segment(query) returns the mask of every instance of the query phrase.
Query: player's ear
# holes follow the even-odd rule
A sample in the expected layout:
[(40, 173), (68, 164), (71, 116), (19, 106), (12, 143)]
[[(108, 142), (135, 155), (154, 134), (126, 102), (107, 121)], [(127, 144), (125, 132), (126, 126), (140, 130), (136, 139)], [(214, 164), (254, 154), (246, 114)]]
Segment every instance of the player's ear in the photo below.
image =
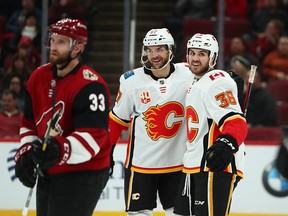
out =
[(85, 45), (82, 43), (77, 43), (77, 46), (76, 44), (75, 48), (78, 54), (79, 51), (80, 52), (82, 53), (84, 51)]
[(82, 43), (77, 43), (74, 47), (73, 52), (74, 52), (76, 56), (80, 54), (84, 51), (85, 45)]

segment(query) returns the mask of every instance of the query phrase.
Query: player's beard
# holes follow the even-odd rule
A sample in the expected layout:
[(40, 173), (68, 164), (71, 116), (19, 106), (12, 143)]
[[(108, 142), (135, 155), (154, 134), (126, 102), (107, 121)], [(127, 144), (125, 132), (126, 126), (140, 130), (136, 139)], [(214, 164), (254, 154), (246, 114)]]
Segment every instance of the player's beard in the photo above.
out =
[(60, 66), (65, 64), (69, 61), (71, 53), (70, 51), (60, 54), (56, 51), (52, 51), (50, 54), (49, 58), (49, 62), (54, 65), (60, 65)]
[(163, 67), (163, 66), (167, 64), (168, 60), (168, 58), (157, 58), (156, 60), (157, 60), (161, 59), (160, 60), (159, 62), (155, 62), (154, 63), (155, 59), (151, 61), (150, 59), (149, 63), (151, 64), (151, 69), (159, 69)]
[(192, 72), (193, 73), (197, 76), (200, 77), (202, 76), (209, 71), (209, 65), (205, 65), (207, 66), (203, 66), (200, 68), (198, 65), (197, 67), (201, 69), (198, 70), (193, 69), (194, 66), (190, 66), (190, 69)]

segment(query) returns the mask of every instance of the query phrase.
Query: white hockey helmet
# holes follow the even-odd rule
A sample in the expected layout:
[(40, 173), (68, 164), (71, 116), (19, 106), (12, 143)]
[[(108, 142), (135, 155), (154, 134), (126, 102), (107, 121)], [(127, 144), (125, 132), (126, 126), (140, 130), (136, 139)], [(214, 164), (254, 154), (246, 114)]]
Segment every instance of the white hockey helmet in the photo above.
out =
[(160, 29), (152, 29), (149, 31), (147, 33), (143, 40), (143, 46), (164, 45), (168, 45), (168, 47), (174, 46), (174, 40), (171, 34), (167, 28), (162, 28)]
[[(202, 49), (210, 51), (209, 59), (209, 67), (212, 68), (215, 66), (217, 60), (219, 49), (218, 43), (216, 39), (213, 35), (209, 34), (206, 34), (196, 33), (188, 40), (187, 45), (187, 56), (190, 48)], [(213, 57), (215, 54), (215, 58), (213, 61)]]
[(141, 62), (145, 67), (145, 64), (148, 62), (146, 48), (148, 46), (150, 46), (167, 45), (167, 48), (170, 54), (169, 55), (169, 60), (167, 64), (165, 66), (173, 59), (175, 51), (175, 45), (174, 40), (171, 34), (167, 28), (161, 28), (157, 29), (152, 29), (148, 31), (143, 40), (142, 53), (141, 58)]

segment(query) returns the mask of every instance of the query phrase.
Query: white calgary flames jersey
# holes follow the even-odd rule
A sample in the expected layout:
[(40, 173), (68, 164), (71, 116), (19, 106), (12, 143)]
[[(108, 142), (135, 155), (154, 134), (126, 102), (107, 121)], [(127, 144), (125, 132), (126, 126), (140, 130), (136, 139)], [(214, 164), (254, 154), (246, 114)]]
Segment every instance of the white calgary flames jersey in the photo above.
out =
[(188, 86), (191, 80), (193, 80), (194, 76), (186, 63), (178, 63), (176, 64), (171, 64), (170, 76), (166, 78), (156, 78), (144, 71), (143, 67), (124, 73), (120, 78), (120, 87), (114, 108), (110, 114), (110, 118), (120, 124), (130, 124), (130, 132), (126, 158), (125, 167), (141, 173), (167, 173), (182, 170), (183, 166), (183, 155), (186, 149), (185, 108), (185, 98)]
[[(244, 158), (244, 148), (245, 146), (243, 142), (246, 136), (246, 121), (242, 113), (237, 96), (237, 85), (227, 72), (220, 70), (212, 70), (206, 74), (197, 81), (193, 81), (189, 87), (187, 92), (186, 103), (187, 140), (187, 150), (184, 155), (184, 173), (196, 173), (202, 171), (208, 171), (205, 160), (205, 155), (207, 150), (221, 133), (225, 134), (229, 130), (230, 135), (234, 137), (242, 137), (237, 140), (241, 140), (238, 152), (234, 154), (235, 158), (227, 168), (225, 172), (237, 173), (239, 176), (243, 176)], [(241, 122), (240, 126), (238, 126), (237, 122)]]

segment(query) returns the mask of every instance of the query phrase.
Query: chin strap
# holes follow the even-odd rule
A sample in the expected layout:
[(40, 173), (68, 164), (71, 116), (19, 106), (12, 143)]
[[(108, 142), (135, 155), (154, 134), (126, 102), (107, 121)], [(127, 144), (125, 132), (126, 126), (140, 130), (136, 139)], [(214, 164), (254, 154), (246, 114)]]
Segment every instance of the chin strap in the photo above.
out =
[(70, 62), (78, 57), (78, 54), (76, 57), (72, 58), (71, 59), (70, 55), (66, 63), (63, 65), (59, 67), (56, 65), (56, 66), (58, 70), (62, 70), (66, 68), (70, 63)]
[[(174, 56), (171, 50), (169, 50), (169, 59), (166, 64), (162, 67), (158, 69), (153, 69), (158, 71), (164, 69), (172, 60)], [(145, 64), (149, 62), (148, 59), (145, 61), (143, 59), (144, 56), (142, 54), (141, 59), (140, 63), (144, 66), (142, 67), (146, 68), (147, 70), (151, 70), (151, 67), (152, 66), (148, 65)]]

